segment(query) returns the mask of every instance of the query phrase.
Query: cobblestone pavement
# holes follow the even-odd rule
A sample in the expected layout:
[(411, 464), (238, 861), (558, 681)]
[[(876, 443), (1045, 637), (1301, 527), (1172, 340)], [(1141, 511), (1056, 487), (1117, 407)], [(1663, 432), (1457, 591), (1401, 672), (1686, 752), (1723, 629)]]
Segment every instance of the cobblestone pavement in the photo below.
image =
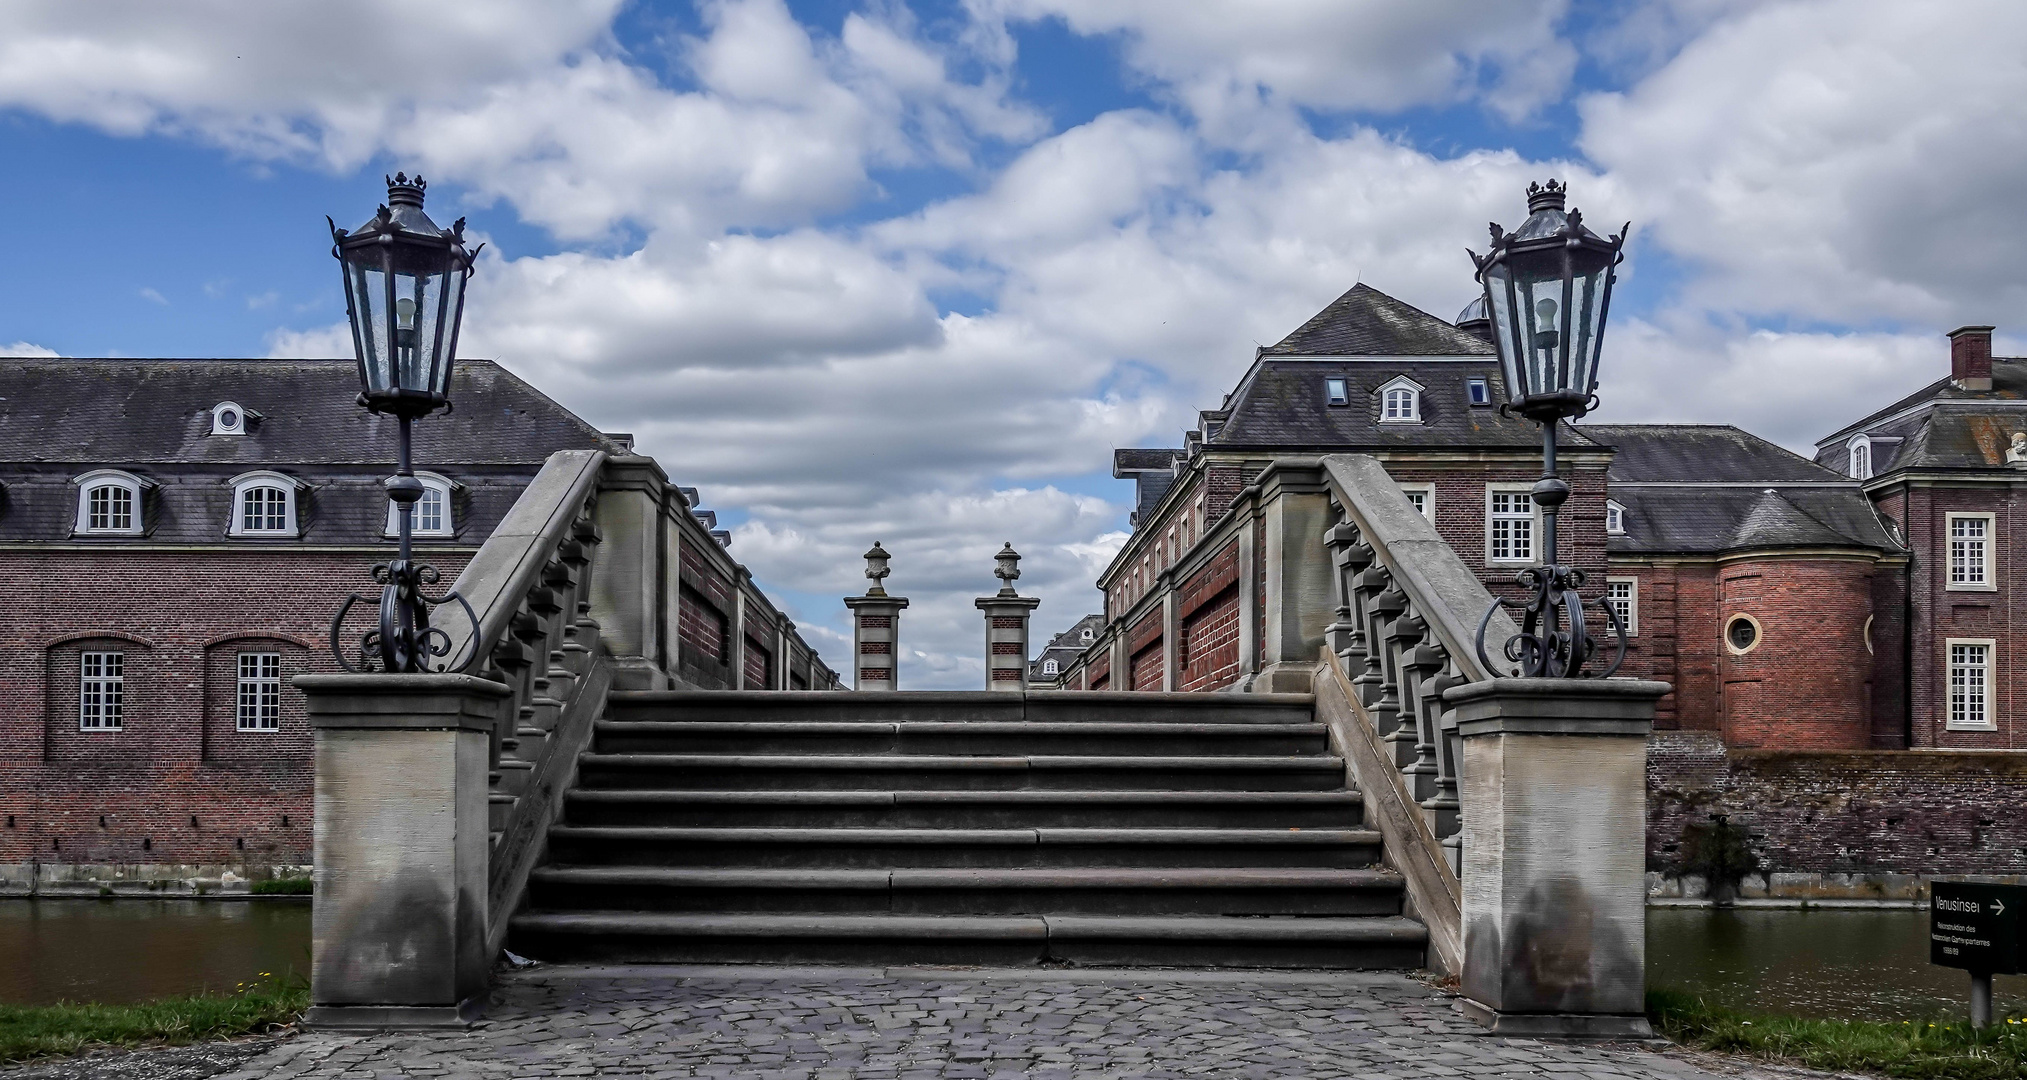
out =
[(485, 1020), (468, 1031), (361, 1034), (311, 1031), (217, 1075), (223, 1080), (299, 1077), (722, 1077), (827, 1080), (1031, 1077), (1361, 1077), (1593, 1077), (1704, 1080), (1718, 1076), (1799, 1075), (1786, 1069), (1763, 1073), (1716, 1062), (1717, 1072), (1652, 1047), (1563, 1045), (1487, 1037), (1456, 1011), (1451, 997), (1401, 974), (1017, 971), (556, 969), (511, 975), (496, 990)]

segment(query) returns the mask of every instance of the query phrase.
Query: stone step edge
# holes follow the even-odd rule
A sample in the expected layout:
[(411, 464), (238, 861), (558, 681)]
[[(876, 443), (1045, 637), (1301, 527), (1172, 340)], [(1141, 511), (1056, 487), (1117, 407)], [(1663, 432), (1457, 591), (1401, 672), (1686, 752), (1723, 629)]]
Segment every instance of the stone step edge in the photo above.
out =
[(1404, 880), (1393, 871), (1376, 869), (1183, 867), (1179, 868), (898, 868), (893, 870), (838, 868), (793, 869), (551, 865), (534, 870), (530, 879), (547, 885), (588, 887), (643, 886), (663, 888), (756, 888), (795, 891), (855, 890), (870, 891), (952, 888), (981, 889), (1193, 889), (1216, 888), (1278, 889), (1327, 887), (1355, 891), (1399, 891)]
[(1007, 846), (1097, 844), (1251, 844), (1269, 846), (1380, 845), (1384, 840), (1378, 830), (1333, 828), (1246, 829), (1191, 828), (1088, 828), (1058, 827), (990, 829), (598, 826), (556, 826), (550, 829), (550, 840), (595, 841), (721, 843), (891, 844)]
[(593, 729), (601, 733), (657, 735), (696, 734), (748, 734), (845, 735), (905, 734), (956, 735), (968, 734), (1075, 735), (1145, 735), (1149, 736), (1212, 735), (1237, 738), (1277, 735), (1326, 735), (1329, 726), (1318, 723), (1177, 723), (1098, 721), (1080, 722), (1045, 721), (731, 721), (637, 720), (599, 719)]
[(1248, 770), (1343, 771), (1344, 759), (1335, 755), (1220, 756), (1056, 755), (886, 755), (845, 753), (814, 755), (587, 753), (579, 757), (580, 770), (586, 767), (683, 769), (757, 769), (932, 771), (991, 770), (1003, 771), (1103, 769), (1162, 770)]
[(1085, 790), (1064, 789), (954, 790), (927, 789), (887, 791), (843, 789), (747, 789), (572, 788), (564, 796), (571, 801), (606, 803), (644, 803), (713, 806), (735, 805), (788, 806), (807, 804), (846, 806), (1049, 804), (1106, 804), (1133, 803), (1153, 805), (1318, 805), (1363, 804), (1363, 794), (1356, 790), (1322, 791), (1209, 791), (1149, 789)]
[(777, 939), (1052, 940), (1222, 941), (1226, 942), (1421, 945), (1428, 934), (1422, 923), (1404, 916), (1104, 916), (1074, 915), (970, 916), (632, 913), (628, 912), (527, 913), (512, 918), (512, 930), (523, 933)]

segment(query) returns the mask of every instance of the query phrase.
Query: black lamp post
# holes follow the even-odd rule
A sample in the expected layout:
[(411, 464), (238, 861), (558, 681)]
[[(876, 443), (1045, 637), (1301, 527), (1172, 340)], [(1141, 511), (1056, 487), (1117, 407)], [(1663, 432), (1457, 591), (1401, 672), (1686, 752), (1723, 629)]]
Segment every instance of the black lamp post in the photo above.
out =
[[(1557, 516), (1571, 489), (1557, 474), (1556, 429), (1560, 422), (1583, 416), (1597, 405), (1595, 390), (1610, 297), (1630, 224), (1617, 235), (1603, 239), (1585, 228), (1579, 210), (1564, 210), (1567, 187), (1552, 180), (1528, 187), (1529, 217), (1517, 231), (1508, 234), (1496, 223), (1491, 225), (1492, 248), (1484, 258), (1470, 251), (1485, 298), (1508, 397), (1500, 409), (1541, 423), (1543, 431), (1544, 474), (1531, 493), (1543, 516), (1541, 565), (1521, 571), (1517, 580), (1534, 594), (1527, 600), (1496, 599), (1480, 623), (1477, 645), (1480, 660), (1490, 668), (1483, 639), (1493, 613), (1503, 607), (1523, 612), (1521, 631), (1502, 648), (1524, 677), (1578, 677), (1598, 644), (1584, 627), (1584, 602), (1578, 593), (1586, 575), (1557, 561)], [(1597, 600), (1617, 635), (1617, 655), (1603, 676), (1616, 671), (1625, 654), (1625, 631), (1616, 611), (1603, 599)]]
[[(423, 212), (425, 181), (398, 173), (388, 181), (388, 200), (370, 221), (349, 233), (330, 222), (334, 254), (340, 263), (362, 389), (357, 402), (370, 411), (397, 417), (399, 433), (397, 473), (385, 485), (398, 513), (398, 559), (373, 567), (373, 580), (382, 585), (378, 628), (361, 636), (357, 666), (347, 659), (340, 643), (341, 624), (353, 604), (371, 601), (356, 595), (348, 598), (331, 621), (332, 648), (347, 671), (427, 672), (430, 658), (446, 655), (449, 635), (429, 624), (429, 607), (456, 600), (472, 618), (471, 606), (455, 592), (433, 598), (422, 590), (441, 581), (437, 569), (412, 561), (412, 520), (425, 487), (414, 476), (411, 458), (411, 421), (450, 406), (449, 391), (466, 286), (478, 251), (464, 249), (462, 217), (448, 230), (441, 229)], [(473, 618), (474, 639), (460, 662), (437, 669), (462, 670), (479, 653), (478, 626)]]

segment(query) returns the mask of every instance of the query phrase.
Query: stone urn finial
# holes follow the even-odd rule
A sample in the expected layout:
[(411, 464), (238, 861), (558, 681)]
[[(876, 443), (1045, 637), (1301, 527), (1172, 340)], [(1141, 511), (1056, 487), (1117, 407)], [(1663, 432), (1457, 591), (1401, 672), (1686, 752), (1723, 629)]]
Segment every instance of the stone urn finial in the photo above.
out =
[(1012, 547), (1009, 541), (995, 557), (996, 566), (994, 572), (995, 577), (1001, 579), (1003, 584), (999, 594), (1005, 596), (1016, 595), (1013, 582), (1020, 577), (1019, 564), (1021, 557)]
[(885, 551), (880, 542), (876, 541), (872, 548), (864, 555), (867, 565), (864, 575), (874, 583), (868, 590), (868, 595), (886, 595), (883, 585), (883, 579), (890, 575), (891, 571), (888, 565), (890, 554)]

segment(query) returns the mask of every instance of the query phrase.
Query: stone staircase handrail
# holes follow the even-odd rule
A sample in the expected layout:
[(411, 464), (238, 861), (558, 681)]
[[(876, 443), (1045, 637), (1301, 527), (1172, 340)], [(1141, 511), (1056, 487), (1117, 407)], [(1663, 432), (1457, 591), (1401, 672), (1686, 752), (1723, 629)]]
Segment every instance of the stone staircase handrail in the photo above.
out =
[[(607, 454), (594, 450), (564, 450), (551, 454), (538, 474), (457, 579), (455, 587), (477, 612), (481, 641), (496, 646), (526, 595), (533, 587), (597, 485)], [(452, 638), (449, 656), (456, 657), (468, 647), (471, 628), (455, 618), (445, 628)]]

